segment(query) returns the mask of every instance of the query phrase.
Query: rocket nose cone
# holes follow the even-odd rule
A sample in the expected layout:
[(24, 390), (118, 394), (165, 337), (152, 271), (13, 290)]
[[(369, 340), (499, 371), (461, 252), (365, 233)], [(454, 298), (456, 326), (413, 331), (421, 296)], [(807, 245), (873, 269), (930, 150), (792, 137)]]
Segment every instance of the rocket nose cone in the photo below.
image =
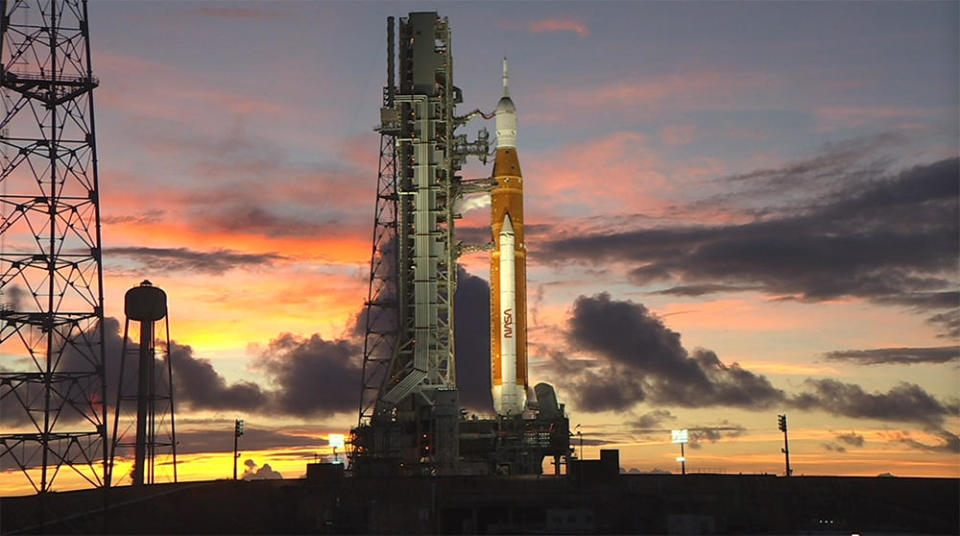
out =
[(495, 110), (495, 113), (516, 113), (516, 108), (511, 98), (507, 96), (503, 96), (499, 101)]

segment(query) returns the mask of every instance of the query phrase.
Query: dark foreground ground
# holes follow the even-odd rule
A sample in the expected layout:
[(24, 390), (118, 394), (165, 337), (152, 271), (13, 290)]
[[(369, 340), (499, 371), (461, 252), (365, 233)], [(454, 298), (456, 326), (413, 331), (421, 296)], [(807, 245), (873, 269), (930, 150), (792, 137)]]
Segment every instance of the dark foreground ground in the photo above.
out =
[(333, 471), (315, 471), (311, 480), (221, 481), (115, 488), (109, 491), (110, 508), (104, 516), (104, 490), (89, 490), (0, 499), (0, 531), (4, 534), (32, 533), (245, 534), (395, 534), (440, 533), (463, 534), (518, 533), (539, 534), (625, 533), (657, 534), (960, 534), (960, 482), (956, 479), (820, 477), (784, 477), (749, 475), (587, 475), (583, 477), (439, 477), (345, 478)]

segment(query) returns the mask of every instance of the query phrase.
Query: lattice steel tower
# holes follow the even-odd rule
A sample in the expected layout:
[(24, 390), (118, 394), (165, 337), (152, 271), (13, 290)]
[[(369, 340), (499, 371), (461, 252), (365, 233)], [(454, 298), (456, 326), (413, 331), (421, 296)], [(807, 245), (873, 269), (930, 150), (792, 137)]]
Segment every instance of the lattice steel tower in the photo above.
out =
[[(396, 243), (398, 216), (396, 133), (395, 129), (378, 128), (380, 139), (379, 161), (369, 285), (364, 318), (365, 338), (363, 367), (358, 424), (370, 423), (376, 411), (379, 392), (387, 373), (397, 340), (398, 311), (397, 289), (399, 285), (396, 269), (398, 262)], [(387, 85), (383, 89), (382, 120), (392, 121), (395, 92), (395, 50), (394, 17), (388, 17)]]
[(4, 113), (0, 127), (2, 159), (0, 178), (0, 287), (4, 306), (0, 314), (0, 363), (8, 370), (0, 374), (0, 407), (3, 411), (3, 432), (0, 436), (0, 458), (7, 467), (14, 462), (38, 493), (50, 491), (63, 473), (72, 473), (74, 481), (96, 486), (107, 485), (106, 390), (104, 364), (103, 303), (100, 214), (92, 90), (99, 84), (92, 74), (86, 0), (2, 0), (0, 75)]
[(366, 324), (366, 336), (358, 430), (354, 436), (355, 459), (367, 457), (396, 460), (406, 467), (419, 467), (430, 472), (453, 472), (457, 457), (459, 406), (455, 375), (454, 306), (460, 245), (455, 238), (456, 202), (464, 193), (465, 183), (457, 173), (468, 155), (486, 156), (489, 143), (484, 129), (476, 142), (468, 143), (465, 135), (456, 135), (456, 129), (474, 116), (455, 117), (455, 106), (463, 101), (461, 91), (453, 85), (453, 65), (450, 24), (434, 12), (418, 12), (399, 20), (397, 86), (394, 82), (393, 18), (388, 19), (388, 79), (381, 110), (380, 164)]

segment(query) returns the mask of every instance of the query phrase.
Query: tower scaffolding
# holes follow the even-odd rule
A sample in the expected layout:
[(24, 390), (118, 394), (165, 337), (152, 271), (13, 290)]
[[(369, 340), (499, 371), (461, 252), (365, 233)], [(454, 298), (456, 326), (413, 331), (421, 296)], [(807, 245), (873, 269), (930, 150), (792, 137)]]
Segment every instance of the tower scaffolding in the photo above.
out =
[(412, 472), (454, 473), (458, 455), (459, 400), (456, 385), (454, 310), (459, 249), (455, 234), (456, 202), (463, 194), (463, 182), (458, 173), (467, 155), (485, 156), (489, 148), (485, 129), (473, 144), (454, 132), (464, 120), (455, 116), (455, 106), (463, 101), (461, 91), (453, 85), (453, 64), (449, 21), (433, 12), (417, 12), (399, 20), (397, 50), (399, 84), (394, 88), (394, 65), (393, 20), (388, 18), (388, 81), (381, 110), (381, 151), (369, 294), (366, 309), (363, 375), (358, 427), (354, 432), (354, 463), (396, 463)]
[(0, 0), (0, 82), (3, 106), (0, 143), (6, 156), (0, 169), (3, 249), (0, 253), (0, 292), (7, 301), (0, 311), (0, 408), (3, 412), (3, 431), (0, 435), (0, 469), (16, 466), (37, 493), (50, 492), (64, 473), (71, 475), (67, 485), (107, 486), (106, 385), (104, 378), (103, 289), (99, 193), (92, 90), (99, 84), (92, 74), (86, 1), (82, 0)]

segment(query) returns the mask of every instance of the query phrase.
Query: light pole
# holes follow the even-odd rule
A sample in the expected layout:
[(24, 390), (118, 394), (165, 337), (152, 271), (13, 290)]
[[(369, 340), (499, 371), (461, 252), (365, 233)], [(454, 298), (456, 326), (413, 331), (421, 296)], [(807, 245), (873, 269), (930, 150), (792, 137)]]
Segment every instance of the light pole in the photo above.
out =
[(786, 477), (790, 477), (792, 473), (792, 469), (790, 468), (789, 451), (788, 441), (787, 422), (786, 414), (778, 415), (778, 429), (784, 433), (784, 448), (780, 450), (785, 454)]
[(334, 458), (333, 463), (339, 463), (337, 449), (345, 450), (345, 435), (341, 434), (328, 434), (328, 444), (332, 447), (332, 451)]
[(689, 437), (688, 430), (684, 429), (682, 430), (672, 430), (671, 432), (672, 442), (676, 444), (680, 444), (681, 452), (681, 456), (675, 459), (676, 461), (681, 463), (682, 476), (686, 474), (685, 467), (685, 452), (684, 445), (688, 443)]
[(244, 432), (244, 420), (236, 419), (235, 423), (233, 467), (233, 479), (237, 481), (238, 472), (237, 465), (237, 461), (240, 455), (238, 451), (238, 439)]

